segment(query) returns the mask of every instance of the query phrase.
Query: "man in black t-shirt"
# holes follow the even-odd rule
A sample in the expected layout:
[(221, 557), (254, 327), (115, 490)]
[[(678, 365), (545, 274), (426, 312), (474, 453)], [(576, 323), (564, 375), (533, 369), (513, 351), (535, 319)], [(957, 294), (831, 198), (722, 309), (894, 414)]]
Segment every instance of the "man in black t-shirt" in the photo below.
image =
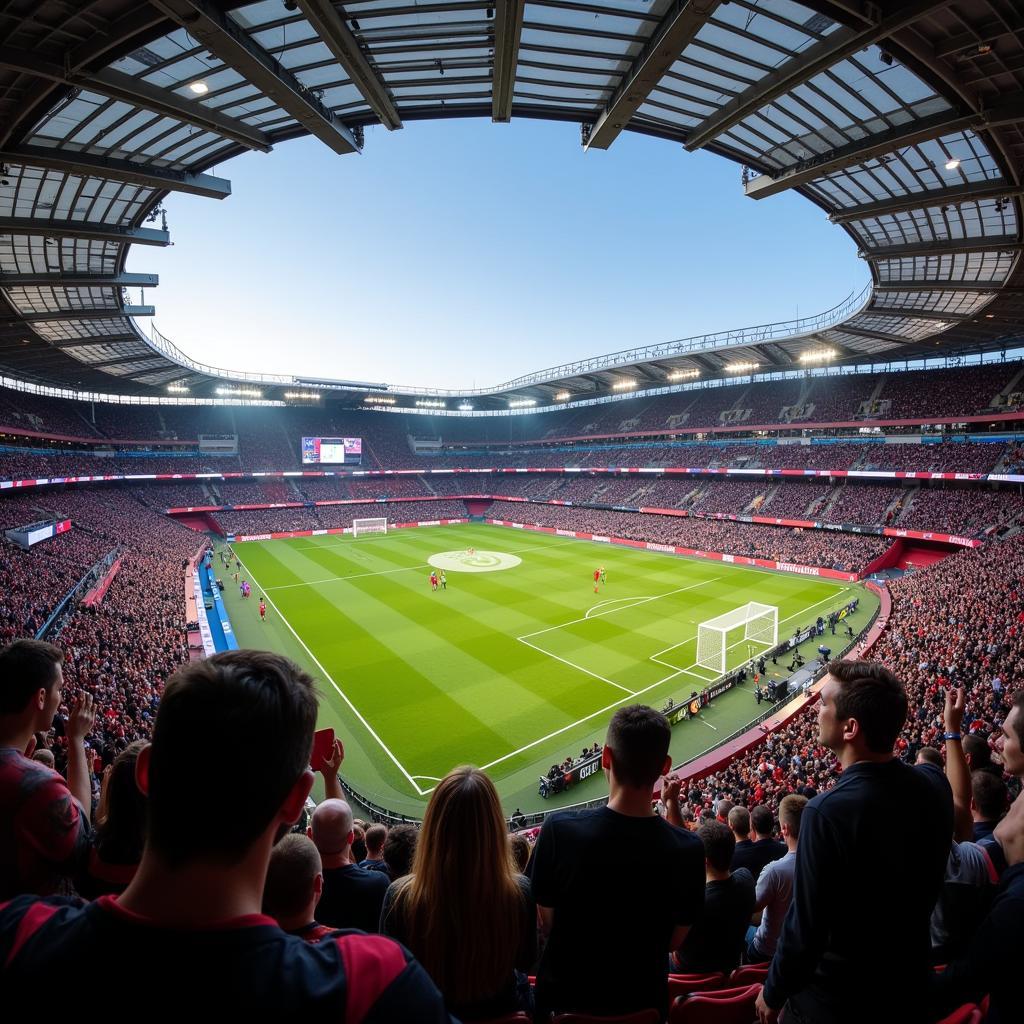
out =
[(608, 805), (592, 811), (555, 813), (545, 821), (530, 864), (533, 893), (548, 940), (538, 968), (536, 994), (539, 1020), (552, 1011), (575, 1011), (614, 1015), (652, 1007), (667, 1012), (666, 953), (682, 944), (691, 925), (700, 917), (704, 899), (704, 849), (698, 837), (661, 819), (652, 812), (651, 796), (655, 782), (671, 767), (668, 751), (670, 728), (664, 716), (648, 707), (638, 705), (620, 709), (612, 719), (601, 757), (610, 792)]
[[(325, 937), (316, 946), (284, 932), (273, 919), (261, 914), (261, 896), (273, 846), (300, 816), (314, 777), (308, 767), (318, 710), (313, 679), (286, 658), (272, 653), (240, 650), (185, 664), (166, 682), (151, 740), (138, 754), (135, 780), (147, 798), (147, 838), (139, 868), (121, 896), (106, 896), (83, 906), (68, 900), (21, 897), (0, 906), (0, 991), (8, 1008), (36, 1005), (44, 991), (59, 991), (73, 1003), (99, 988), (112, 993), (121, 1007), (158, 1006), (161, 1015), (233, 1019), (315, 1019), (341, 1024), (451, 1024), (439, 991), (421, 966), (397, 943), (379, 936), (353, 933)], [(274, 756), (248, 759), (241, 774), (238, 760), (223, 757), (226, 736)], [(210, 793), (231, 791), (226, 813), (210, 815)]]
[(354, 837), (353, 818), (350, 806), (344, 800), (333, 798), (322, 801), (313, 812), (309, 833), (319, 852), (323, 863), (323, 892), (316, 910), (316, 921), (334, 928), (354, 928), (373, 933), (378, 932), (384, 897), (390, 883), (389, 877), (385, 872), (364, 870), (353, 862), (352, 845)]
[(731, 873), (730, 866), (736, 845), (734, 830), (716, 821), (701, 826), (696, 833), (704, 845), (706, 873), (705, 899), (703, 917), (691, 928), (682, 946), (673, 953), (673, 970), (685, 973), (702, 973), (721, 972), (727, 974), (738, 967), (756, 902), (754, 881), (749, 870), (742, 867)]

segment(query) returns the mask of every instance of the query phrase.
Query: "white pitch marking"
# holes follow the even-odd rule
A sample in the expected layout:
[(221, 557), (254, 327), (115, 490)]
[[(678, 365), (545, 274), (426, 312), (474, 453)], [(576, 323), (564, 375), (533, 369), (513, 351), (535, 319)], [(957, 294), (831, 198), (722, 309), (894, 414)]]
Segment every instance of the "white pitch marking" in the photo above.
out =
[[(686, 591), (698, 588), (724, 578), (724, 576), (710, 578), (688, 586), (675, 589), (665, 593), (648, 597), (636, 598), (637, 604), (646, 603)], [(550, 627), (528, 633), (518, 637), (518, 640), (523, 641), (527, 638), (540, 635), (582, 622), (588, 621), (590, 617), (588, 613), (579, 618)], [(611, 608), (602, 614), (611, 614), (620, 609)], [(603, 617), (599, 613), (592, 618)]]
[(636, 692), (624, 686), (557, 655), (551, 653), (521, 638), (518, 638), (521, 642), (542, 654), (559, 661), (571, 667), (611, 685), (629, 694), (633, 695)]
[[(323, 675), (332, 685), (358, 719), (420, 796), (425, 795), (425, 791), (421, 789), (394, 754), (385, 744), (333, 678), (326, 670), (284, 615), (280, 611), (264, 589), (258, 588), (265, 596), (268, 602)], [(258, 584), (250, 570), (248, 574), (254, 585)]]

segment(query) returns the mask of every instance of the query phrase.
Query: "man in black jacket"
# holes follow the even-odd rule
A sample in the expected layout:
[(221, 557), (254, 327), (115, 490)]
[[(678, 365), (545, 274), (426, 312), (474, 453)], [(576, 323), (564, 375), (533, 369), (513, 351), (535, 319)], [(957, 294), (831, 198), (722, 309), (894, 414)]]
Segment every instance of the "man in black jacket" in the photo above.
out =
[(871, 1019), (897, 1020), (909, 1024), (928, 1021), (929, 921), (943, 878), (953, 827), (952, 793), (941, 770), (930, 764), (911, 767), (894, 757), (893, 747), (907, 716), (907, 699), (902, 683), (881, 664), (863, 661), (831, 662), (821, 693), (818, 740), (836, 753), (843, 770), (837, 786), (811, 800), (802, 815), (794, 896), (758, 1006), (761, 1024), (775, 1024), (784, 1005), (789, 1024), (844, 1024)]

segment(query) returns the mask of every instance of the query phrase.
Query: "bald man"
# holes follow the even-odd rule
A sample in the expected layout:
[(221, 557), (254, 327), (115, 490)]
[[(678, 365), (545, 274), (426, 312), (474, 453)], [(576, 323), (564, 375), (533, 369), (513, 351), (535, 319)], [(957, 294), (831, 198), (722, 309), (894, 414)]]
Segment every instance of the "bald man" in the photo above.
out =
[(316, 912), (316, 920), (321, 924), (336, 928), (353, 928), (373, 933), (378, 932), (382, 905), (390, 880), (381, 872), (364, 870), (352, 861), (352, 845), (354, 838), (353, 816), (350, 806), (342, 799), (333, 798), (322, 801), (314, 810), (308, 832), (322, 860), (323, 890)]

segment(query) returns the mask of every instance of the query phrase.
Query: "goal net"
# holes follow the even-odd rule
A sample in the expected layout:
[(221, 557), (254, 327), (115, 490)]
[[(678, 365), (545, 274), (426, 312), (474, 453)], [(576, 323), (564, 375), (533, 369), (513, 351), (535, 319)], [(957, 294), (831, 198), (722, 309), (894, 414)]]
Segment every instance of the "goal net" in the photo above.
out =
[[(754, 602), (749, 603), (698, 625), (697, 652), (697, 665), (723, 675), (727, 670), (727, 658), (730, 647), (745, 643), (771, 647), (778, 643), (778, 607)], [(743, 631), (742, 636), (734, 635), (741, 627)]]
[(387, 534), (387, 518), (363, 518), (361, 519), (354, 519), (352, 526), (353, 537), (357, 537), (363, 534), (383, 533)]

